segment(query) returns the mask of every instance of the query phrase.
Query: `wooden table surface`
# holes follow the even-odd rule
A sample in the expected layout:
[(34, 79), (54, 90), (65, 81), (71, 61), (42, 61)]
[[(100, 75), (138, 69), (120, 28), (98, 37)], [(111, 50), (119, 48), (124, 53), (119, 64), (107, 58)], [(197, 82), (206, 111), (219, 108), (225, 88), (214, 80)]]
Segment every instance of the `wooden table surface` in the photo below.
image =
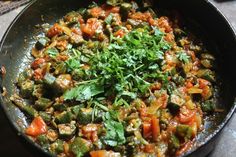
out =
[[(37, 156), (36, 154), (32, 153), (22, 145), (19, 139), (15, 133), (10, 126), (5, 116), (1, 109), (0, 110), (0, 151), (1, 157), (4, 153), (4, 156), (15, 157), (33, 157)], [(226, 127), (224, 128), (221, 139), (220, 139), (219, 143), (214, 150), (209, 156), (210, 157), (236, 157), (236, 115), (234, 115), (232, 119)], [(209, 1), (211, 1), (219, 8), (230, 21), (236, 31), (236, 1), (232, 0), (222, 2), (218, 2), (211, 0)], [(5, 31), (9, 25), (15, 17), (25, 6), (23, 6), (19, 8), (12, 11), (1, 16), (0, 17), (0, 39), (1, 39)]]

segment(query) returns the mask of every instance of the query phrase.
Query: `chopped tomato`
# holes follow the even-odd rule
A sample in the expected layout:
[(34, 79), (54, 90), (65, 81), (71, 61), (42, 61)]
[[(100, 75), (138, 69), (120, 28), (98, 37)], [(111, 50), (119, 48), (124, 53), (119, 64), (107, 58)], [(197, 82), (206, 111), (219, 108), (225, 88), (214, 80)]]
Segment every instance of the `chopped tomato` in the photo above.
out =
[(166, 41), (170, 42), (174, 42), (175, 37), (173, 33), (167, 33), (164, 38)]
[(121, 29), (116, 32), (114, 34), (115, 37), (121, 37), (121, 38), (125, 35), (125, 31), (122, 29)]
[(30, 125), (25, 131), (26, 134), (31, 136), (35, 137), (39, 135), (43, 134), (47, 132), (47, 126), (43, 119), (39, 116), (37, 118), (36, 116)]
[(199, 89), (200, 87), (202, 89), (210, 84), (210, 82), (204, 79), (199, 78), (198, 81), (199, 85)]
[(190, 110), (186, 108), (183, 109), (182, 108), (179, 114), (179, 121), (182, 123), (187, 123), (194, 119), (196, 114), (196, 111), (194, 110)]
[(158, 82), (153, 83), (150, 87), (151, 91), (160, 90), (162, 86), (162, 84)]
[(96, 124), (89, 124), (87, 125), (82, 127), (82, 132), (85, 137), (93, 142), (97, 141), (98, 139), (97, 132), (98, 128)]
[(103, 11), (104, 12), (102, 8), (100, 7), (95, 7), (91, 9), (90, 8), (90, 13), (93, 17), (97, 18), (102, 15)]
[(192, 141), (188, 141), (187, 143), (183, 144), (183, 147), (179, 149), (176, 153), (176, 156), (180, 156), (181, 155), (191, 148), (192, 146)]
[(189, 81), (187, 81), (186, 84), (186, 88), (192, 88), (193, 86), (193, 84)]
[(35, 59), (31, 64), (31, 68), (33, 69), (36, 69), (40, 67), (41, 64), (45, 63), (45, 59), (43, 58), (39, 58)]
[(157, 118), (153, 116), (151, 120), (152, 134), (153, 140), (156, 141), (157, 141), (157, 139), (160, 133), (159, 119), (157, 119)]
[(61, 40), (63, 41), (58, 41), (56, 45), (58, 49), (62, 50), (62, 51), (66, 49), (68, 44), (69, 43), (65, 40)]
[(147, 114), (147, 109), (148, 108), (144, 107), (139, 110), (141, 118), (145, 117), (149, 114)]
[(51, 38), (51, 37), (62, 34), (63, 32), (62, 28), (61, 27), (58, 23), (56, 23), (48, 30), (47, 35), (47, 36)]
[(90, 153), (90, 157), (111, 157), (120, 156), (119, 153), (116, 153), (112, 151), (100, 150), (96, 150), (98, 151), (91, 151)]
[(91, 18), (89, 19), (88, 19), (86, 24), (81, 26), (81, 29), (84, 34), (90, 37), (91, 37), (95, 34), (96, 30), (100, 29), (98, 28), (101, 27), (101, 23), (99, 22), (97, 18)]
[(212, 96), (212, 92), (210, 87), (209, 86), (205, 86), (202, 90), (202, 94), (201, 92), (202, 97), (206, 100), (210, 98)]
[(173, 31), (173, 30), (169, 22), (169, 19), (166, 17), (160, 17), (158, 20), (158, 25), (159, 27), (164, 29), (165, 33), (168, 33)]
[(57, 58), (57, 60), (61, 61), (65, 61), (70, 57), (67, 55), (59, 55), (55, 58)]
[(43, 78), (44, 74), (43, 75), (43, 70), (39, 68), (35, 70), (34, 69), (34, 74), (33, 75), (35, 80), (39, 80)]
[(138, 20), (145, 21), (147, 22), (151, 17), (152, 19), (152, 15), (148, 12), (143, 13), (141, 12), (135, 12), (137, 13), (133, 13), (130, 17), (132, 19)]
[(163, 93), (159, 99), (158, 97), (158, 101), (161, 105), (161, 108), (166, 108), (167, 106), (168, 101), (168, 97), (167, 93)]
[(155, 149), (155, 145), (153, 144), (147, 144), (146, 146), (145, 144), (144, 151), (144, 152), (149, 153), (154, 153)]
[(95, 151), (91, 151), (90, 154), (91, 157), (106, 157), (107, 155), (107, 151), (105, 150), (99, 150)]
[(158, 26), (158, 23), (156, 19), (155, 21), (152, 17), (148, 19), (149, 24), (153, 26)]
[(148, 122), (143, 122), (143, 134), (144, 138), (149, 138), (152, 134), (152, 128), (150, 123)]
[(114, 6), (103, 5), (102, 7), (105, 11), (105, 15), (107, 16), (111, 13), (119, 13), (120, 9), (120, 7)]

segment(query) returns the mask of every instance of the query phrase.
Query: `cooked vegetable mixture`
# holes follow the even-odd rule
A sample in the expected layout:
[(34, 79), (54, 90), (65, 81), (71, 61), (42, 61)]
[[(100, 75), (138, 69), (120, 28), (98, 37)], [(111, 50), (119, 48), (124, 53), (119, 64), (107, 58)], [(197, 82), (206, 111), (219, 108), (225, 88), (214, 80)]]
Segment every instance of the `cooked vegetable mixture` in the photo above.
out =
[(147, 3), (140, 0), (135, 1), (107, 0), (102, 6), (92, 2), (90, 6), (69, 13), (52, 26), (47, 24), (43, 25), (45, 33), (39, 37), (32, 51), (33, 61), (29, 67), (19, 74), (17, 81), (19, 93), (11, 96), (11, 100), (29, 117), (31, 124), (25, 129), (25, 133), (46, 150), (60, 157), (81, 157), (85, 156), (96, 157), (158, 157), (179, 156), (191, 148), (197, 133), (203, 129), (203, 116), (215, 112), (214, 93), (215, 85), (214, 58), (197, 38), (182, 27), (178, 16), (172, 17), (160, 16), (159, 12), (155, 13)]

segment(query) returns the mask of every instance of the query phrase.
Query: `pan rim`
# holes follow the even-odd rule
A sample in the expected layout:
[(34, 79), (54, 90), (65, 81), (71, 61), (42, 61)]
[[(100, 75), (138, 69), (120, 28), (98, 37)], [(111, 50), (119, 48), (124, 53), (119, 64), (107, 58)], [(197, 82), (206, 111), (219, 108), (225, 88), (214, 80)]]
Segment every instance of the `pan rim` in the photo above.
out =
[[(14, 130), (16, 135), (20, 138), (21, 138), (29, 144), (34, 147), (39, 151), (48, 156), (52, 156), (54, 155), (50, 153), (41, 147), (30, 139), (27, 135), (20, 131), (15, 123), (13, 123), (10, 115), (5, 105), (3, 105), (3, 97), (0, 93), (0, 105), (4, 112), (5, 116), (6, 116), (8, 121), (11, 124), (9, 124), (13, 130)], [(13, 20), (8, 27), (3, 36), (0, 42), (0, 52), (2, 52), (2, 49), (7, 36), (10, 31), (19, 18), (21, 17), (23, 13), (31, 7), (37, 0), (33, 0), (27, 4), (25, 8), (21, 11), (20, 12)], [(0, 87), (2, 90), (2, 78), (0, 78)]]

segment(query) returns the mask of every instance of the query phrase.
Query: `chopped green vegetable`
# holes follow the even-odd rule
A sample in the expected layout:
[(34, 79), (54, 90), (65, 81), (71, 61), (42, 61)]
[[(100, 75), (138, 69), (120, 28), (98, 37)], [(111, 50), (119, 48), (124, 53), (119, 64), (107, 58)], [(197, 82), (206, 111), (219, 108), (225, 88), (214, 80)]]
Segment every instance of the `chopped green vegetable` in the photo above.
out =
[(70, 111), (63, 111), (63, 112), (55, 116), (55, 122), (60, 124), (69, 123), (70, 123), (71, 119), (72, 121), (73, 115)]
[(56, 48), (49, 48), (45, 50), (44, 53), (49, 55), (50, 57), (55, 58), (59, 52)]
[(208, 100), (206, 101), (202, 103), (201, 102), (201, 107), (203, 111), (209, 113), (214, 111), (216, 107), (214, 102), (210, 101), (212, 100)]
[(176, 129), (176, 134), (181, 137), (185, 139), (186, 140), (190, 139), (192, 136), (193, 131), (191, 127), (187, 125), (185, 125), (181, 124), (177, 126)]
[(27, 97), (26, 98), (31, 96), (33, 91), (34, 85), (34, 81), (28, 79), (24, 81), (23, 81), (20, 86), (20, 92), (23, 97)]
[(114, 117), (114, 113), (109, 113), (106, 117), (104, 123), (106, 131), (106, 136), (102, 138), (103, 142), (108, 145), (111, 146), (118, 146), (124, 144), (126, 141), (124, 134), (124, 128), (121, 122), (119, 122), (113, 119), (116, 117)]
[(39, 98), (36, 102), (35, 100), (35, 105), (34, 105), (37, 110), (44, 110), (52, 105), (53, 103), (50, 99), (44, 98)]
[(39, 114), (45, 122), (49, 123), (51, 121), (52, 117), (51, 115), (45, 112), (41, 111), (40, 110)]
[(88, 141), (82, 138), (78, 137), (76, 138), (75, 138), (73, 142), (70, 145), (70, 151), (75, 155), (77, 156), (75, 157), (83, 157), (85, 153), (89, 152), (91, 150), (92, 146), (92, 144)]
[(49, 141), (46, 135), (44, 134), (37, 136), (37, 141), (40, 142), (38, 143), (44, 147), (42, 148), (47, 148), (49, 145)]
[(174, 135), (171, 135), (170, 140), (169, 151), (170, 149), (171, 153), (173, 153), (180, 148), (180, 142), (178, 138)]
[(216, 81), (215, 74), (214, 72), (209, 69), (201, 69), (197, 72), (197, 76), (201, 78), (205, 79), (211, 82), (215, 82)]
[(28, 115), (31, 117), (36, 117), (38, 115), (38, 111), (31, 106), (27, 104), (26, 103), (22, 98), (15, 94), (14, 95), (10, 97), (10, 100), (18, 107)]
[(50, 145), (50, 151), (54, 154), (58, 154), (63, 152), (64, 150), (63, 143), (65, 142), (61, 141), (63, 140), (57, 139), (55, 142)]
[(75, 121), (71, 121), (70, 123), (64, 124), (59, 124), (58, 126), (59, 136), (62, 138), (68, 138), (72, 137), (75, 133), (76, 129)]
[(188, 63), (190, 58), (191, 57), (187, 55), (186, 52), (179, 52), (177, 55), (177, 57), (180, 61), (184, 63)]
[(54, 83), (56, 79), (52, 74), (48, 73), (46, 73), (44, 77), (44, 82), (48, 85), (53, 85), (53, 83)]
[(80, 124), (87, 124), (92, 122), (92, 115), (93, 109), (91, 108), (80, 108), (79, 112), (78, 113), (77, 119)]
[(73, 88), (64, 93), (64, 99), (66, 100), (70, 100), (75, 99), (75, 100), (83, 102), (83, 101), (91, 99), (92, 97), (104, 92), (104, 90), (102, 86), (100, 86), (93, 82), (85, 84), (83, 84)]

